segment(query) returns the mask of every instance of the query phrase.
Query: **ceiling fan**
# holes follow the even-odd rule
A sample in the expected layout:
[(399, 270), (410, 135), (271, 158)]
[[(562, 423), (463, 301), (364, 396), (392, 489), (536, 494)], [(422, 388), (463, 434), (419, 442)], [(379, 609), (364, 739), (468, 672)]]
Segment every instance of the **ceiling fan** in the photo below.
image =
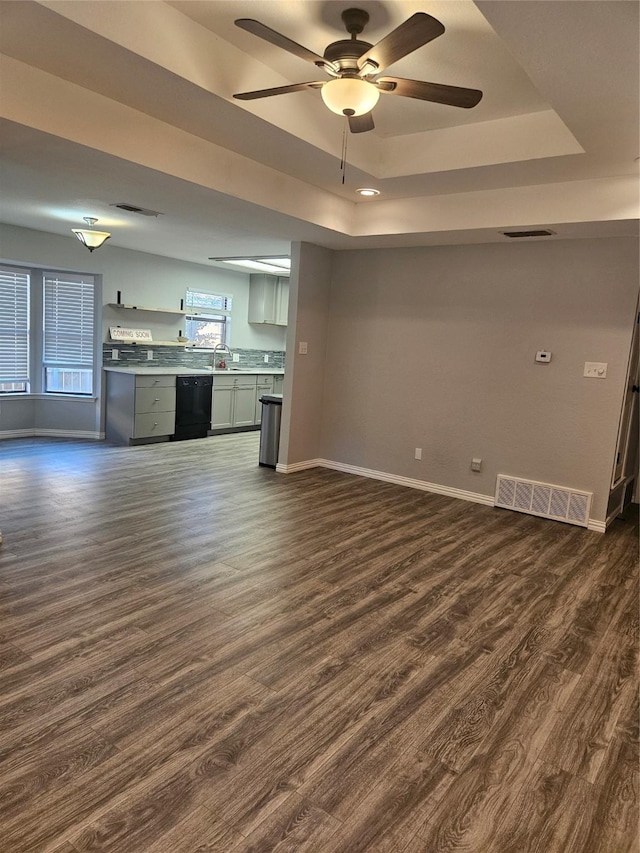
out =
[(350, 8), (342, 12), (342, 20), (351, 38), (330, 43), (321, 56), (254, 19), (239, 19), (234, 22), (238, 27), (323, 69), (333, 79), (326, 81), (313, 81), (235, 94), (234, 99), (251, 100), (310, 89), (320, 89), (324, 103), (333, 112), (347, 116), (351, 132), (358, 133), (374, 130), (374, 123), (371, 111), (378, 101), (380, 93), (397, 95), (464, 108), (472, 108), (481, 100), (483, 92), (479, 90), (379, 75), (385, 68), (444, 33), (445, 29), (442, 23), (430, 15), (420, 12), (414, 14), (374, 45), (357, 38), (369, 21), (369, 14), (362, 9)]

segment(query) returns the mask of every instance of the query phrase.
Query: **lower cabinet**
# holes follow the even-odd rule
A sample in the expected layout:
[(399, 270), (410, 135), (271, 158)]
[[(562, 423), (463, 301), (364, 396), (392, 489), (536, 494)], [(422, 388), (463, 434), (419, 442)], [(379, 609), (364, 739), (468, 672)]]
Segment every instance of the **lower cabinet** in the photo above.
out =
[(278, 394), (283, 394), (283, 387), (284, 375), (273, 375), (273, 392), (271, 393)]
[(247, 426), (255, 425), (255, 403), (256, 385), (243, 385), (236, 386), (235, 393), (233, 420), (233, 427)]
[(229, 431), (240, 428), (256, 427), (261, 424), (262, 406), (259, 399), (265, 394), (274, 393), (274, 379), (282, 378), (264, 374), (235, 376), (231, 373), (223, 375), (219, 374), (213, 376), (212, 420), (211, 429), (215, 431)]
[(105, 433), (107, 440), (123, 444), (147, 443), (166, 439), (175, 432), (176, 377), (171, 375), (140, 375), (106, 371), (106, 412)]
[(238, 377), (214, 375), (213, 380), (212, 415), (211, 430), (231, 429), (255, 425), (255, 411), (256, 377), (251, 375)]

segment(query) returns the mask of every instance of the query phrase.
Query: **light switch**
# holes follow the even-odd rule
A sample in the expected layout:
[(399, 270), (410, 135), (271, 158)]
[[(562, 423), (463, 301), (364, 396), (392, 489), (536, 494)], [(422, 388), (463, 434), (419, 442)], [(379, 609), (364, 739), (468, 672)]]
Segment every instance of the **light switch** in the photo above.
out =
[(299, 344), (299, 354), (307, 354), (308, 350), (308, 343), (305, 341), (300, 341)]
[(552, 353), (548, 351), (542, 350), (536, 353), (535, 361), (539, 363), (549, 363), (552, 357)]
[(606, 378), (607, 373), (608, 363), (585, 362), (584, 371), (584, 377), (595, 378), (599, 378), (603, 379)]

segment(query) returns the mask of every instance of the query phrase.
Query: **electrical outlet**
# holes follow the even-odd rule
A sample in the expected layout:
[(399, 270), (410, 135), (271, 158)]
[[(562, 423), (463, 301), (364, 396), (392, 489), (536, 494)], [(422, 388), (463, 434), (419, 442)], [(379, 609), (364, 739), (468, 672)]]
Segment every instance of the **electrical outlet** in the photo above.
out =
[(308, 352), (308, 343), (305, 341), (300, 341), (299, 344), (299, 354), (307, 354)]
[(233, 353), (232, 356), (232, 362), (237, 363), (240, 361), (240, 357), (238, 353)]
[(147, 359), (148, 361), (152, 361), (153, 359), (153, 350), (147, 350)]
[(605, 379), (607, 374), (608, 363), (601, 363), (585, 362), (584, 371), (584, 376), (591, 378), (598, 378)]
[(268, 363), (269, 361), (269, 355), (265, 353), (264, 356), (264, 363)]
[(482, 463), (482, 459), (480, 458), (473, 458), (471, 462), (471, 470), (474, 472), (479, 472), (481, 471)]
[(414, 458), (417, 460), (421, 460), (422, 458), (422, 448), (415, 448)]
[(112, 360), (119, 360), (119, 351), (116, 349), (112, 349), (111, 352), (111, 356)]

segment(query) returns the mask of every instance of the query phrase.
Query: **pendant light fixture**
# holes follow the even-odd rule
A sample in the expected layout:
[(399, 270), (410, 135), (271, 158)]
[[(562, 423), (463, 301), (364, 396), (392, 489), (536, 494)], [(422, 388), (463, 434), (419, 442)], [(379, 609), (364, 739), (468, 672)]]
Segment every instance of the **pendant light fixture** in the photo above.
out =
[(98, 222), (98, 218), (87, 217), (83, 217), (84, 221), (90, 226), (89, 229), (72, 229), (72, 231), (80, 241), (91, 252), (103, 245), (106, 240), (112, 235), (108, 232), (93, 230), (92, 227)]

